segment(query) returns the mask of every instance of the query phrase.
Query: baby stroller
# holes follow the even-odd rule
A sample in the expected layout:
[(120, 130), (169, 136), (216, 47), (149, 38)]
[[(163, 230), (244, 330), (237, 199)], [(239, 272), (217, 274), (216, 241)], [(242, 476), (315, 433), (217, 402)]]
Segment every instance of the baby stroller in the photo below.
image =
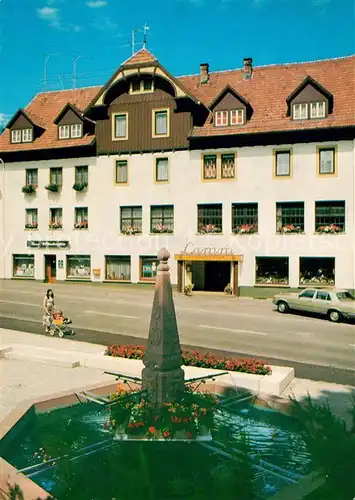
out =
[(75, 335), (73, 328), (69, 326), (72, 322), (70, 318), (64, 317), (62, 311), (57, 310), (53, 310), (48, 320), (48, 325), (49, 333), (52, 337), (57, 333), (59, 337), (64, 337), (64, 335)]

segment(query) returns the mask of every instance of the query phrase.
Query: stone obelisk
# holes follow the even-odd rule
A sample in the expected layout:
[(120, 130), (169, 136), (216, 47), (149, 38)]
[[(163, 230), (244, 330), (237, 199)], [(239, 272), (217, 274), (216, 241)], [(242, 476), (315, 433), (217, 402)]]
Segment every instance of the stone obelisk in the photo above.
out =
[(142, 372), (142, 389), (147, 391), (149, 400), (157, 409), (165, 402), (178, 400), (182, 396), (184, 389), (184, 373), (181, 367), (182, 363), (181, 349), (177, 324), (170, 277), (168, 261), (170, 254), (166, 248), (162, 248), (158, 254), (159, 265), (157, 269), (157, 273), (147, 348), (143, 361), (145, 367)]

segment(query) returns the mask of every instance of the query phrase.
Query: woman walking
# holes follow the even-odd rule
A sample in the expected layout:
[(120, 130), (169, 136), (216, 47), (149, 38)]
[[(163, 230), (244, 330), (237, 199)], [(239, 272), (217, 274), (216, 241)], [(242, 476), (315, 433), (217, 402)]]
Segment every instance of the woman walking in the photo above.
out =
[(44, 313), (43, 320), (43, 324), (46, 328), (46, 333), (50, 332), (49, 331), (49, 327), (51, 323), (51, 315), (54, 309), (54, 294), (52, 289), (48, 289), (44, 297), (43, 302), (43, 309)]

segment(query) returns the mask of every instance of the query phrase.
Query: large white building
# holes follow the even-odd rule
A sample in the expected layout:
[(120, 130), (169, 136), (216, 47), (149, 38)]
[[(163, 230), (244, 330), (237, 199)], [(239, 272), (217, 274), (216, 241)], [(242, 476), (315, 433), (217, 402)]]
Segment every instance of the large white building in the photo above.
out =
[(355, 153), (355, 102), (354, 83), (355, 57), (288, 65), (253, 67), (251, 59), (245, 59), (243, 69), (211, 73), (207, 64), (201, 65), (199, 75), (175, 78), (144, 48), (124, 62), (105, 86), (38, 94), (25, 109), (17, 112), (0, 138), (0, 157), (3, 161), (0, 207), (1, 213), (1, 279), (74, 280), (117, 282), (154, 282), (159, 247), (166, 246), (172, 254), (171, 265), (172, 282), (181, 288), (193, 282), (196, 290), (222, 291), (229, 282), (235, 294), (265, 294), (276, 288), (299, 288), (310, 284), (355, 289), (354, 243)]

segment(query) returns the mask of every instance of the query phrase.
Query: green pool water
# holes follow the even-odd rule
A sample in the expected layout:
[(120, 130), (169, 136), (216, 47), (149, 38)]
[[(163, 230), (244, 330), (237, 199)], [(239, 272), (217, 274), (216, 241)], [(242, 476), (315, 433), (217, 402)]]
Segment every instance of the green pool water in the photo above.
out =
[[(5, 451), (4, 458), (18, 469), (24, 469), (24, 473), (58, 499), (83, 500), (190, 500), (219, 500), (230, 499), (247, 500), (272, 498), (275, 493), (287, 485), (295, 482), (311, 471), (311, 459), (297, 422), (290, 418), (277, 412), (250, 405), (237, 406), (223, 412), (218, 421), (218, 428), (211, 442), (149, 442), (115, 441), (104, 425), (108, 418), (107, 410), (93, 403), (85, 403), (38, 414), (33, 421), (22, 431)], [(247, 458), (242, 452), (246, 445), (241, 436), (248, 436)]]

